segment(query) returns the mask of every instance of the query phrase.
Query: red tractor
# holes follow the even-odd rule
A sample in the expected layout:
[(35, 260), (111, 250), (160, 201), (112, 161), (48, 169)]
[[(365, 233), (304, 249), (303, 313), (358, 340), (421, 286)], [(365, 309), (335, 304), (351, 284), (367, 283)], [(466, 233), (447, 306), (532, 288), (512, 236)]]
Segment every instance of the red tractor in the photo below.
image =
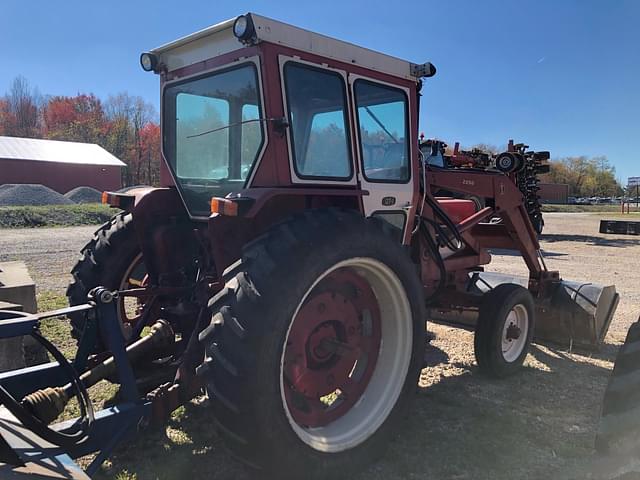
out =
[[(175, 345), (135, 368), (147, 380), (141, 390), (159, 418), (205, 389), (211, 401), (212, 418), (227, 446), (241, 459), (280, 478), (332, 478), (345, 476), (378, 458), (409, 407), (423, 363), (427, 318), (475, 327), (475, 352), (480, 371), (499, 378), (519, 370), (533, 338), (596, 345), (605, 335), (617, 301), (616, 289), (562, 282), (558, 273), (546, 269), (521, 190), (509, 175), (496, 170), (435, 168), (423, 160), (418, 138), (419, 98), (424, 79), (435, 75), (434, 65), (412, 63), (249, 13), (221, 23), (142, 54), (142, 69), (159, 74), (161, 85), (162, 187), (133, 189), (125, 193), (105, 193), (104, 201), (122, 210), (84, 248), (67, 292), (71, 305), (84, 304), (90, 291), (99, 284), (116, 293), (118, 317), (126, 344), (137, 345), (149, 325), (175, 336)], [(527, 279), (497, 277), (482, 272), (494, 248), (518, 250), (531, 273)], [(87, 316), (70, 311), (75, 335), (80, 339), (88, 331)], [(105, 361), (107, 340), (99, 338), (91, 347), (93, 365)], [(484, 208), (467, 199), (435, 197), (442, 190), (484, 199)]]

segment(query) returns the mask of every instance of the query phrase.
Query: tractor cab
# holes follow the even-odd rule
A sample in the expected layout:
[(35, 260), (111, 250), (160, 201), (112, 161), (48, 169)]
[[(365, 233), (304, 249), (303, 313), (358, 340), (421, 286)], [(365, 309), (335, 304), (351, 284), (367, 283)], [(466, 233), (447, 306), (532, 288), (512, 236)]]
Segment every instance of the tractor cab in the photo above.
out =
[(162, 86), (162, 149), (166, 164), (162, 177), (163, 185), (176, 185), (192, 220), (209, 218), (211, 197), (257, 195), (246, 190), (269, 188), (333, 188), (369, 192), (360, 196), (365, 215), (382, 214), (401, 228), (405, 227), (408, 210), (414, 208), (418, 175), (417, 106), (421, 78), (434, 75), (436, 69), (430, 64), (416, 64), (250, 13), (216, 25), (143, 54), (140, 59), (144, 69), (160, 74)]

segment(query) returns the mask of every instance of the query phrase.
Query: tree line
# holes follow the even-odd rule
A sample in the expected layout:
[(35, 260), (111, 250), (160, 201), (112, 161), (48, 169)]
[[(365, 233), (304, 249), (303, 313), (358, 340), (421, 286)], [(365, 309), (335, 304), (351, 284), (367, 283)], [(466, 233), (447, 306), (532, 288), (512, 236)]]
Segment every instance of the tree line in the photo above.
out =
[(61, 96), (41, 95), (37, 88), (32, 87), (24, 77), (18, 76), (13, 81), (8, 91), (0, 100), (0, 135), (93, 143), (100, 145), (126, 164), (122, 174), (122, 181), (125, 186), (141, 184), (154, 185), (159, 184), (160, 156), (160, 129), (155, 108), (139, 96), (132, 96), (125, 92), (110, 96), (104, 101), (92, 94), (80, 93), (74, 96)]
[[(93, 143), (100, 145), (125, 163), (122, 180), (124, 185), (135, 185), (140, 184), (155, 185), (159, 184), (160, 156), (160, 129), (155, 108), (139, 96), (132, 96), (125, 92), (110, 96), (104, 101), (92, 94), (81, 93), (74, 96), (43, 96), (21, 75), (13, 80), (8, 92), (0, 100), (0, 135)], [(593, 157), (578, 156), (552, 160), (550, 172), (542, 176), (541, 181), (568, 184), (572, 196), (582, 197), (599, 196), (621, 196), (625, 191), (615, 176), (615, 169), (605, 156)], [(495, 153), (505, 150), (491, 145), (479, 144), (474, 146), (488, 152)]]
[(580, 156), (576, 157), (567, 157), (550, 162), (550, 172), (542, 176), (542, 181), (553, 183), (569, 184), (570, 196), (581, 197), (609, 197), (620, 196), (624, 195), (624, 189), (615, 177), (615, 168), (610, 163), (606, 156), (591, 157)]

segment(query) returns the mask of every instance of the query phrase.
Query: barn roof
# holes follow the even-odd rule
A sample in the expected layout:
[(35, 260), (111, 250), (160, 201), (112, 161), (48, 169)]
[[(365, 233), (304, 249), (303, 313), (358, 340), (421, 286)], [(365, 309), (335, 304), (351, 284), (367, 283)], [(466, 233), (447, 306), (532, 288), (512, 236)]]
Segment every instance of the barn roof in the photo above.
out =
[(95, 144), (61, 141), (0, 136), (0, 159), (53, 162), (60, 163), (111, 166), (125, 166), (125, 163), (98, 145)]

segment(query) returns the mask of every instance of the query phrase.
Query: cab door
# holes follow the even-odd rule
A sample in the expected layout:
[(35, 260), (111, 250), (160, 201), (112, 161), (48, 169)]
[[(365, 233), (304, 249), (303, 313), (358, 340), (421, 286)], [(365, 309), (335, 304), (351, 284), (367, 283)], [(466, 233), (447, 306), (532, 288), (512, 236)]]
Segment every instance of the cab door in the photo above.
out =
[(365, 216), (377, 216), (394, 226), (402, 233), (398, 238), (405, 239), (409, 223), (407, 218), (411, 208), (414, 191), (412, 175), (411, 160), (415, 148), (411, 141), (410, 128), (411, 122), (409, 106), (409, 89), (361, 76), (349, 74), (349, 82), (353, 104), (356, 141), (356, 153), (359, 164), (358, 178), (362, 189), (369, 191), (369, 195), (362, 196)]
[(357, 186), (354, 149), (350, 134), (352, 121), (348, 98), (347, 73), (342, 70), (284, 55), (279, 55), (283, 99), (289, 125), (287, 132), (291, 178), (293, 184), (312, 184), (316, 185)]

